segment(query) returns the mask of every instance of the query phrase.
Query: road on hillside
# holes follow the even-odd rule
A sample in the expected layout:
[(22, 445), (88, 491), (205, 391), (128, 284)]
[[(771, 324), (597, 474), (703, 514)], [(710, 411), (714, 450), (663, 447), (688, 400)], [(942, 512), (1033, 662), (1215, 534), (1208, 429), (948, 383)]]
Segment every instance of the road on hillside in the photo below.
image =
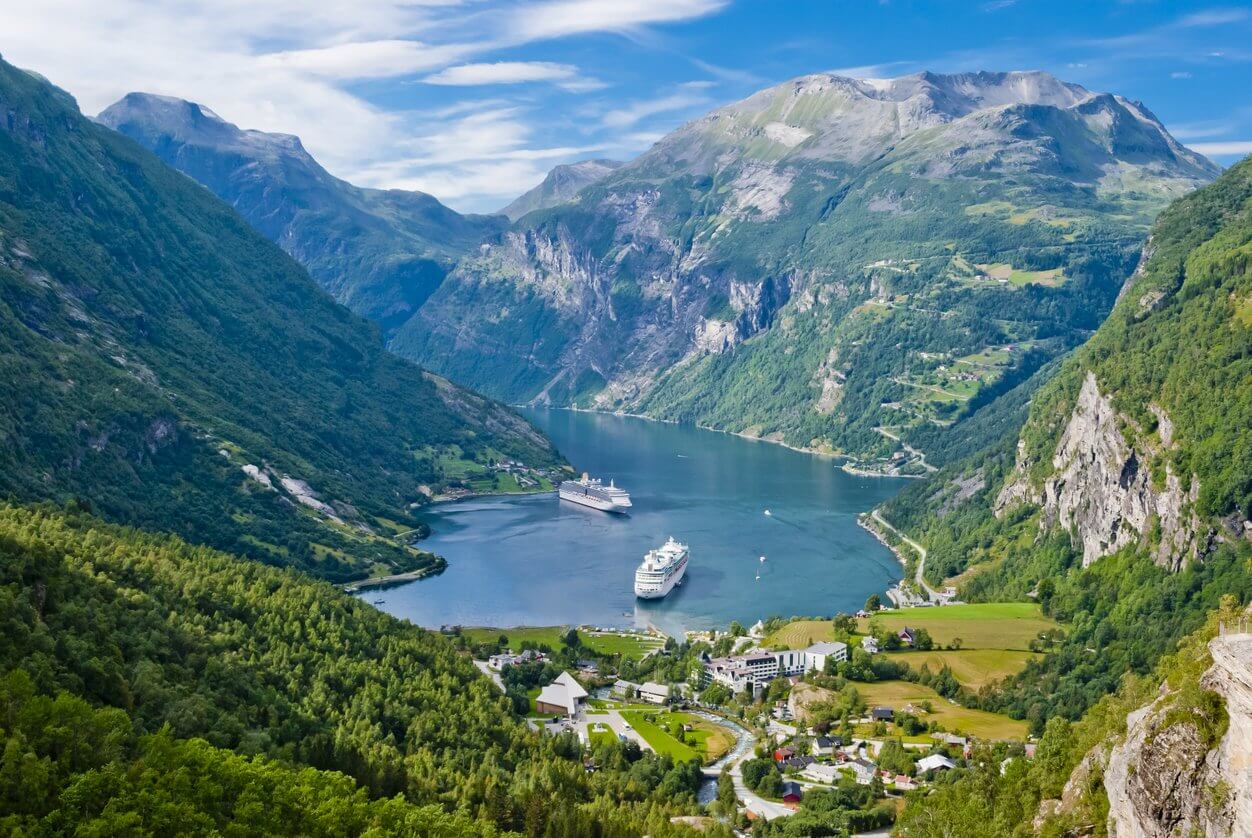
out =
[(893, 533), (917, 552), (919, 556), (919, 560), (915, 575), (915, 581), (928, 595), (931, 600), (939, 600), (939, 594), (927, 584), (924, 578), (924, 570), (927, 557), (927, 552), (924, 547), (901, 532), (883, 518), (876, 508), (872, 513), (873, 519), (887, 530)]

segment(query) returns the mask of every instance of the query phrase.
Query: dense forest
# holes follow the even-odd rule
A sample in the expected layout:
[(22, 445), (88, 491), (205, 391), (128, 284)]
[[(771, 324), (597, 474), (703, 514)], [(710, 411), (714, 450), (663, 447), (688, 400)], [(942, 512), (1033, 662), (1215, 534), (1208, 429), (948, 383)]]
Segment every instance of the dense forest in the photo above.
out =
[(0, 819), (10, 827), (55, 835), (67, 822), (155, 830), (186, 817), (200, 832), (248, 822), (268, 789), (280, 789), (277, 810), (263, 814), (280, 834), (345, 834), (366, 826), (429, 835), (490, 834), (493, 828), (533, 835), (669, 835), (669, 816), (693, 807), (699, 769), (611, 743), (596, 750), (597, 771), (587, 772), (577, 739), (536, 734), (514, 715), (508, 699), (444, 638), (389, 617), (329, 586), (181, 541), (106, 524), (78, 510), (0, 506), (0, 711)]
[(434, 565), (434, 559), (381, 536), (391, 530), (412, 529), (408, 505), (426, 502), (423, 487), (440, 486), (444, 461), (509, 456), (540, 467), (560, 461), (545, 439), (512, 411), (457, 387), (385, 352), (376, 328), (332, 302), (296, 263), (249, 227), (233, 210), (126, 138), (84, 118), (68, 95), (27, 73), (0, 61), (0, 326), (0, 493), (26, 500), (86, 498), (101, 516), (187, 537), (275, 564), (291, 564), (332, 580), (363, 576), (376, 564), (399, 570)]

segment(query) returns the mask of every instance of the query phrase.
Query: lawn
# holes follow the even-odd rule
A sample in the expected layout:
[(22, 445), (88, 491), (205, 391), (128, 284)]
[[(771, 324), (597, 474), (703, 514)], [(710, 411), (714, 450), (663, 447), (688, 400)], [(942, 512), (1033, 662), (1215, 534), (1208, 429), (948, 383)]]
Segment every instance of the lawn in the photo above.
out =
[(762, 645), (769, 648), (790, 649), (806, 648), (814, 643), (833, 640), (833, 623), (829, 620), (797, 620), (784, 626), (765, 638)]
[[(681, 762), (697, 757), (706, 763), (715, 761), (731, 749), (735, 745), (734, 734), (725, 727), (688, 713), (651, 710), (625, 710), (622, 715), (658, 754), (666, 754)], [(686, 734), (687, 743), (680, 742), (665, 728), (679, 724), (691, 725), (693, 730)], [(656, 723), (647, 721), (648, 716), (655, 717)]]
[(461, 633), (473, 643), (493, 643), (502, 634), (508, 637), (508, 645), (515, 650), (519, 649), (523, 643), (528, 641), (537, 645), (545, 645), (555, 649), (560, 648), (562, 635), (569, 629), (564, 626), (550, 626), (546, 627), (524, 627), (504, 628), (478, 627), (464, 628)]
[[(517, 651), (524, 642), (547, 646), (555, 650), (561, 649), (561, 638), (568, 630), (569, 626), (548, 626), (544, 627), (519, 627), (507, 628), (473, 627), (462, 629), (463, 635), (473, 643), (494, 643), (502, 633), (506, 636), (510, 647)], [(628, 658), (639, 659), (662, 644), (660, 640), (651, 637), (626, 634), (602, 634), (580, 631), (579, 635), (584, 645), (594, 653), (607, 656), (621, 654)]]
[[(911, 703), (924, 721), (939, 721), (947, 731), (991, 740), (1024, 739), (1028, 731), (1028, 724), (1002, 715), (958, 706), (950, 702), (928, 687), (904, 681), (885, 681), (873, 683), (855, 683), (855, 687), (870, 707), (879, 706), (890, 706), (898, 713)], [(920, 711), (920, 704), (929, 700), (934, 712), (929, 714)]]
[[(1039, 605), (1031, 603), (985, 603), (977, 604), (903, 609), (885, 612), (874, 616), (872, 620), (886, 629), (897, 630), (906, 626), (927, 629), (936, 643), (946, 646), (959, 637), (963, 649), (1004, 649), (1028, 651), (1030, 642), (1041, 633), (1057, 628), (1056, 622), (1042, 615)], [(860, 632), (868, 632), (871, 619), (860, 619), (859, 627)]]
[(589, 744), (593, 747), (606, 743), (613, 743), (618, 741), (618, 735), (606, 724), (598, 722), (593, 722), (588, 725), (588, 732)]
[(938, 672), (946, 665), (952, 670), (953, 674), (962, 685), (974, 691), (991, 682), (1016, 674), (1024, 669), (1027, 662), (1038, 655), (1028, 652), (1013, 650), (985, 649), (963, 649), (958, 651), (896, 652), (887, 654), (888, 658), (905, 663), (917, 672), (927, 665), (932, 672)]
[(663, 645), (662, 641), (653, 637), (629, 634), (605, 634), (581, 632), (580, 635), (585, 645), (597, 654), (608, 656), (621, 655), (626, 658), (639, 659)]

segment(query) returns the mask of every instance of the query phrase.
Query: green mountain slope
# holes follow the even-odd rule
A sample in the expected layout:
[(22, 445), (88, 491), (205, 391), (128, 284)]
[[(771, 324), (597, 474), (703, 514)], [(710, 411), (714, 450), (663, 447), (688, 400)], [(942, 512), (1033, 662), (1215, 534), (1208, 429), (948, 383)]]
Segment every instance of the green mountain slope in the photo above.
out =
[(95, 827), (93, 834), (209, 834), (233, 825), (233, 834), (360, 834), (489, 835), (500, 829), (536, 836), (691, 835), (668, 816), (693, 809), (699, 769), (612, 744), (596, 751), (601, 771), (587, 773), (577, 740), (533, 732), (513, 713), (508, 699), (446, 639), (390, 617), (324, 583), (165, 537), (104, 524), (88, 515), (45, 507), (0, 506), (0, 828), (41, 835)]
[(1123, 289), (1118, 306), (1091, 339), (1034, 396), (1021, 434), (954, 464), (926, 482), (909, 488), (883, 508), (886, 518), (928, 547), (926, 574), (934, 583), (959, 574), (962, 593), (973, 600), (1036, 597), (1050, 612), (1070, 623), (1069, 635), (1058, 651), (1034, 665), (995, 702), (1039, 719), (1057, 711), (1072, 718), (1114, 685), (1127, 669), (1143, 673), (1227, 593), (1245, 602), (1252, 594), (1247, 568), (1252, 552), (1252, 301), (1252, 162), (1246, 160), (1224, 173), (1215, 183), (1171, 205), (1155, 225), (1143, 263)]
[(821, 75), (799, 78), (713, 112), (668, 135), (646, 154), (585, 189), (571, 203), (528, 214), (500, 239), (464, 260), (391, 343), (394, 350), (498, 397), (634, 411), (868, 457), (885, 456), (903, 440), (952, 426), (1087, 338), (1108, 312), (1155, 215), (1168, 201), (1215, 177), (1217, 167), (1179, 145), (1142, 105), (1034, 73), (984, 73), (947, 76), (926, 73), (882, 82)]
[(107, 517), (181, 535), (274, 563), (292, 564), (334, 580), (360, 577), (373, 570), (436, 567), (435, 558), (397, 543), (382, 533), (415, 527), (407, 508), (446, 481), (445, 469), (464, 460), (509, 456), (541, 467), (558, 461), (548, 443), (512, 411), (447, 383), (385, 352), (375, 329), (331, 301), (295, 263), (217, 199), (129, 140), (82, 117), (66, 95), (32, 76), (0, 62), (0, 338), (0, 492), (24, 499), (83, 497)]
[(99, 114), (98, 121), (129, 136), (233, 206), (255, 229), (290, 253), (337, 301), (380, 324), (386, 334), (403, 324), (436, 289), (459, 255), (477, 246), (482, 239), (500, 232), (508, 223), (500, 216), (460, 215), (421, 191), (361, 189), (330, 175), (308, 154), (296, 136), (241, 130), (198, 104), (168, 97), (133, 92)]

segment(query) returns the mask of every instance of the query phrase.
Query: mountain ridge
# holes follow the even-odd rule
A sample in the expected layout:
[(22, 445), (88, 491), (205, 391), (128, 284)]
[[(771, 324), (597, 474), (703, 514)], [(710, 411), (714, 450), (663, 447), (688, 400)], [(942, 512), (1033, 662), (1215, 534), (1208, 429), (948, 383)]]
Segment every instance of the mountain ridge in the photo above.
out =
[(131, 92), (96, 116), (97, 121), (130, 137), (231, 204), (258, 230), (307, 267), (316, 280), (341, 303), (380, 324), (386, 334), (408, 318), (431, 294), (461, 252), (503, 229), (507, 220), (496, 216), (461, 215), (424, 192), (359, 188), (328, 173), (305, 149), (297, 136), (237, 128), (205, 106), (173, 97)]
[[(1099, 324), (1133, 265), (1152, 217), (1167, 201), (1216, 176), (1217, 167), (1179, 145), (1145, 108), (1036, 73), (924, 74), (873, 83), (826, 75), (800, 77), (712, 112), (673, 131), (638, 158), (581, 191), (579, 201), (528, 214), (500, 238), (467, 257), (392, 341), (393, 349), (509, 401), (532, 401), (633, 412), (785, 441), (791, 445), (873, 458), (892, 451), (874, 427), (893, 427), (904, 439), (916, 428), (961, 420), (970, 388), (944, 377), (953, 363), (1029, 347), (991, 371), (973, 370), (988, 398), (1074, 346)], [(947, 403), (917, 398), (921, 386), (959, 393)], [(949, 324), (926, 322), (926, 308), (956, 319)], [(916, 334), (946, 332), (944, 339), (917, 340)]]
[(111, 519), (163, 530), (270, 563), (294, 565), (322, 577), (344, 581), (378, 572), (440, 569), (443, 561), (390, 536), (398, 530), (424, 531), (408, 510), (446, 482), (443, 464), (510, 456), (540, 466), (560, 464), (549, 443), (515, 413), (386, 353), (375, 327), (332, 301), (297, 264), (218, 199), (123, 136), (84, 118), (70, 99), (29, 74), (0, 61), (0, 362), (8, 383), (0, 399), (0, 491), (21, 500), (79, 501)]

